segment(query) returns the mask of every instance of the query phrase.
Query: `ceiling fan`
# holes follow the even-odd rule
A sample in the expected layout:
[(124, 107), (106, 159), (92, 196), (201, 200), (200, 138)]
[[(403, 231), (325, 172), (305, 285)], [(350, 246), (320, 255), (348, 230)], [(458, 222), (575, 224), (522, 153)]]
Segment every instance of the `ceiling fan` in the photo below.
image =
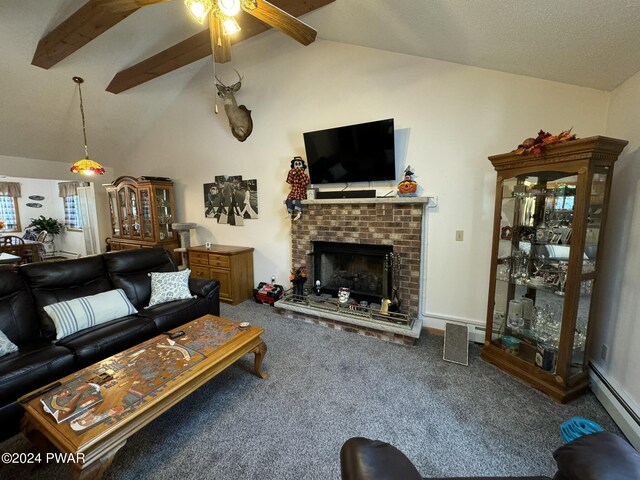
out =
[(315, 40), (317, 32), (312, 28), (298, 19), (265, 0), (184, 0), (185, 5), (196, 20), (201, 24), (208, 18), (212, 51), (216, 62), (221, 63), (228, 62), (231, 58), (231, 35), (238, 32), (241, 28), (235, 18), (237, 14), (243, 11), (251, 15), (272, 27), (277, 29), (304, 45), (308, 45)]
[[(304, 45), (312, 43), (317, 35), (315, 30), (296, 18), (331, 3), (336, 0), (199, 0), (200, 6), (195, 6), (196, 0), (183, 0), (190, 9), (200, 13), (202, 22), (209, 20), (209, 28), (200, 32), (117, 73), (105, 90), (114, 93), (119, 93), (163, 75), (188, 64), (213, 54), (217, 63), (227, 62), (231, 59), (230, 45), (239, 43), (272, 27), (277, 29)], [(42, 37), (39, 41), (31, 63), (35, 66), (49, 69), (98, 37), (141, 8), (173, 0), (86, 0), (85, 4)], [(225, 20), (233, 19), (243, 30), (235, 34), (225, 35)], [(235, 9), (238, 13), (234, 15), (227, 14)]]
[[(202, 25), (207, 19), (208, 22), (212, 52), (217, 63), (225, 63), (231, 61), (231, 36), (242, 29), (236, 19), (241, 12), (245, 12), (271, 27), (279, 30), (305, 46), (313, 42), (317, 34), (316, 30), (280, 8), (266, 0), (184, 0), (184, 4), (195, 20)], [(106, 0), (105, 4), (113, 8), (130, 8), (133, 0)], [(144, 6), (169, 0), (137, 0), (138, 6)]]

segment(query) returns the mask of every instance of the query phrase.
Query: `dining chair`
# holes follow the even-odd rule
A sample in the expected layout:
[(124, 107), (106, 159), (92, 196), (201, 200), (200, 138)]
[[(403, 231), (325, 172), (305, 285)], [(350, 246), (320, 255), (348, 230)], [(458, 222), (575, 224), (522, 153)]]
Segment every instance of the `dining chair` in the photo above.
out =
[(20, 261), (15, 263), (26, 263), (27, 260), (25, 256), (25, 245), (24, 241), (21, 237), (13, 235), (6, 235), (0, 237), (0, 252), (5, 252), (20, 257)]

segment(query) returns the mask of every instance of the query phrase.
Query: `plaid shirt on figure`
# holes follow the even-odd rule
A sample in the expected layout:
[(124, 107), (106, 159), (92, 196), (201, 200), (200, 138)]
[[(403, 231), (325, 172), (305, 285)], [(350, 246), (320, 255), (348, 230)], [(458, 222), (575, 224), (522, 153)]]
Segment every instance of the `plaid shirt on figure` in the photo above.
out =
[(309, 178), (303, 170), (298, 168), (294, 168), (289, 171), (286, 182), (292, 185), (291, 190), (287, 197), (289, 199), (307, 199), (306, 187), (310, 184)]

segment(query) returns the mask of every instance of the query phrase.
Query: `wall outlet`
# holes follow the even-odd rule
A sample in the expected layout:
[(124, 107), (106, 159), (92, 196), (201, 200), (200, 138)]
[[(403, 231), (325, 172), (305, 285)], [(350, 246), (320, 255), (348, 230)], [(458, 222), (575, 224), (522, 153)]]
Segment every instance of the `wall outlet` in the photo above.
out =
[(606, 361), (607, 359), (608, 353), (608, 349), (609, 347), (605, 344), (603, 344), (602, 343), (600, 356), (601, 360)]
[(464, 234), (463, 230), (457, 230), (455, 234), (455, 240), (458, 241), (463, 241)]

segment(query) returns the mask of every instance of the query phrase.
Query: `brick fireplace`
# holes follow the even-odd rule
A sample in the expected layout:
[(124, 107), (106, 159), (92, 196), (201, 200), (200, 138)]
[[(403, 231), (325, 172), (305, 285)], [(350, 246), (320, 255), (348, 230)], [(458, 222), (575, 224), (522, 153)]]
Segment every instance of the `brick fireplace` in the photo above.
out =
[[(349, 244), (389, 246), (394, 255), (400, 255), (401, 265), (396, 273), (398, 294), (400, 301), (400, 312), (407, 314), (413, 319), (417, 318), (419, 310), (423, 221), (425, 209), (429, 200), (428, 196), (404, 198), (338, 199), (310, 200), (303, 201), (304, 210), (301, 219), (292, 222), (292, 267), (305, 265), (309, 278), (305, 286), (311, 290), (315, 282), (313, 267), (313, 242), (340, 242)], [(369, 328), (365, 328), (365, 335), (370, 335)]]

